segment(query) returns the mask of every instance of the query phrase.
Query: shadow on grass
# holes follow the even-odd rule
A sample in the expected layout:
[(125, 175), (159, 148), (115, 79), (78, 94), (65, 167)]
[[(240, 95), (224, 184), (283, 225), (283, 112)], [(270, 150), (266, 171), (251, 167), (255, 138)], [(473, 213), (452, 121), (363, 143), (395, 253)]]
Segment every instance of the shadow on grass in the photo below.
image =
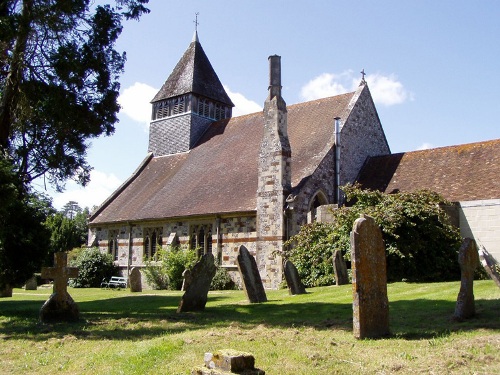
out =
[[(348, 303), (306, 302), (297, 303), (279, 300), (273, 300), (260, 304), (242, 304), (224, 303), (225, 296), (210, 296), (205, 311), (177, 314), (176, 310), (180, 299), (179, 296), (134, 295), (115, 298), (79, 302), (81, 320), (76, 323), (43, 324), (38, 322), (38, 313), (42, 303), (37, 301), (2, 300), (0, 307), (0, 340), (19, 339), (38, 341), (53, 338), (62, 338), (69, 335), (88, 340), (116, 339), (121, 340), (140, 340), (209, 327), (224, 329), (229, 325), (237, 324), (241, 329), (251, 329), (259, 325), (288, 328), (293, 327), (308, 327), (319, 330), (335, 330), (352, 331), (352, 305)], [(476, 300), (477, 316), (461, 323), (450, 320), (456, 306), (454, 302), (439, 300), (416, 299), (390, 302), (390, 327), (393, 337), (411, 340), (424, 339), (447, 336), (454, 331), (479, 329), (500, 330), (500, 320), (496, 314), (500, 309), (500, 300)]]

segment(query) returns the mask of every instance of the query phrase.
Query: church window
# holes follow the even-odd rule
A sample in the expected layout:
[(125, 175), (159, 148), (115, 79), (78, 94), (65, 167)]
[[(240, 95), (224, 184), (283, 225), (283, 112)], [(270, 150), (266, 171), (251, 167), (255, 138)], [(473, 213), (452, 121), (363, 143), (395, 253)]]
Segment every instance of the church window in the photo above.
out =
[(146, 236), (144, 239), (143, 250), (143, 254), (144, 258), (148, 258), (149, 247), (150, 241), (149, 236)]
[(151, 228), (149, 229), (145, 229), (144, 232), (143, 255), (144, 259), (154, 259), (160, 246), (162, 245), (162, 228)]
[(207, 248), (206, 253), (212, 253), (212, 232), (210, 231), (208, 231), (206, 241), (207, 246), (205, 247)]
[(205, 253), (205, 233), (203, 228), (202, 227), (198, 233), (198, 246), (199, 244), (198, 253), (198, 257), (199, 257)]
[(151, 241), (150, 254), (149, 254), (151, 259), (153, 258), (156, 253), (157, 249), (157, 236), (155, 231), (154, 230), (151, 237)]
[(310, 223), (315, 222), (317, 219), (317, 208), (322, 205), (328, 204), (328, 201), (325, 195), (320, 191), (318, 191), (314, 196), (312, 200), (311, 201), (309, 210), (308, 221)]
[(112, 255), (113, 260), (117, 261), (118, 259), (118, 243), (116, 238), (111, 238), (108, 242), (108, 253)]
[(200, 99), (198, 103), (198, 114), (199, 114), (205, 117), (209, 117), (209, 101), (206, 99)]
[(174, 102), (173, 115), (183, 113), (185, 112), (185, 98), (183, 97), (179, 97), (175, 99), (174, 98)]

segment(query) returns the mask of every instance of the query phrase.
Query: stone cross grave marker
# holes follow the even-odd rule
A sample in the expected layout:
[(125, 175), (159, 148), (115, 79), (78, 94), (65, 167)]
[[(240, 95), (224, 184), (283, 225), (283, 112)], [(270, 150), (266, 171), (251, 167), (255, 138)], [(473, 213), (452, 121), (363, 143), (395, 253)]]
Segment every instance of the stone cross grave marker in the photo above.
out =
[(298, 271), (294, 264), (290, 260), (286, 260), (284, 266), (284, 273), (290, 295), (306, 294), (306, 291), (298, 273)]
[(351, 249), (353, 289), (353, 332), (355, 337), (359, 339), (385, 336), (389, 334), (389, 307), (387, 293), (386, 258), (382, 232), (371, 216), (362, 215), (354, 222), (351, 234)]
[(239, 253), (237, 260), (238, 268), (242, 279), (245, 292), (250, 303), (255, 303), (266, 302), (267, 298), (259, 271), (254, 257), (249, 252), (245, 246), (241, 245), (239, 249)]
[(349, 280), (348, 277), (346, 264), (341, 251), (340, 250), (336, 250), (333, 257), (333, 265), (336, 283), (337, 286), (342, 285), (348, 284)]
[(40, 311), (40, 319), (43, 322), (58, 321), (75, 321), (79, 319), (79, 310), (77, 305), (67, 291), (68, 278), (77, 278), (79, 269), (67, 266), (67, 254), (63, 252), (58, 252), (54, 254), (54, 267), (44, 267), (41, 274), (42, 278), (53, 279), (53, 292), (49, 299), (45, 302)]
[(459, 250), (458, 260), (461, 271), (461, 284), (453, 317), (456, 320), (460, 321), (475, 316), (475, 304), (473, 290), (474, 273), (479, 264), (479, 257), (475, 241), (469, 238), (465, 238)]
[(214, 256), (209, 253), (202, 256), (198, 262), (194, 266), (191, 272), (191, 282), (187, 287), (178, 307), (177, 313), (191, 311), (197, 311), (204, 310), (208, 298), (208, 294), (212, 280), (216, 272), (216, 267), (214, 263)]

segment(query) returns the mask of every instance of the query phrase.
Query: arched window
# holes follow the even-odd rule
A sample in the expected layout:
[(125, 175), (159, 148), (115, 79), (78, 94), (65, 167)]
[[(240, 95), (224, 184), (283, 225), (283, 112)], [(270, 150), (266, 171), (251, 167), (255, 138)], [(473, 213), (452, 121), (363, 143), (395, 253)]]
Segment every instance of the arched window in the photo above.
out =
[(318, 207), (329, 203), (326, 197), (322, 191), (318, 191), (313, 197), (311, 200), (309, 207), (309, 214), (310, 218), (308, 218), (308, 222), (315, 222), (317, 219), (317, 209)]
[(156, 254), (157, 248), (157, 236), (156, 231), (153, 231), (151, 238), (151, 241), (150, 254), (149, 254), (151, 259), (153, 259), (154, 255)]
[(203, 228), (202, 227), (198, 233), (198, 242), (199, 248), (198, 253), (198, 257), (202, 256), (205, 252), (205, 233)]
[(145, 236), (144, 240), (143, 249), (143, 256), (146, 260), (148, 258), (149, 248), (150, 241), (149, 236)]
[(206, 242), (207, 246), (206, 254), (207, 253), (212, 253), (212, 232), (209, 230), (207, 234)]

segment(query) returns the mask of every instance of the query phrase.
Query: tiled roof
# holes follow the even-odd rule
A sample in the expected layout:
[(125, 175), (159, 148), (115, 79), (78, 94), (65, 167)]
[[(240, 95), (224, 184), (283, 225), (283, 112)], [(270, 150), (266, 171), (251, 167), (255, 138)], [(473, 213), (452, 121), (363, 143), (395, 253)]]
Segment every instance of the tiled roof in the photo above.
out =
[(358, 181), (363, 187), (380, 190), (389, 193), (395, 191), (414, 191), (420, 189), (429, 189), (439, 193), (452, 202), (491, 199), (500, 199), (500, 139), (489, 141), (439, 148), (374, 157), (368, 159), (358, 177)]
[(192, 92), (225, 104), (230, 106), (234, 106), (224, 89), (210, 62), (197, 38), (191, 42), (191, 43), (162, 87), (152, 100), (154, 102), (181, 95)]
[[(214, 122), (202, 138), (198, 145), (186, 153), (151, 158), (141, 170), (97, 211), (91, 218), (92, 224), (138, 220), (158, 219), (221, 213), (256, 211), (256, 203), (258, 154), (263, 131), (263, 114), (260, 112), (252, 114)], [(292, 186), (296, 186), (301, 180), (313, 172), (332, 143), (334, 124), (334, 118), (338, 116), (345, 120), (347, 114), (345, 111), (354, 93), (340, 95), (289, 106), (288, 111), (288, 131), (292, 152)]]

